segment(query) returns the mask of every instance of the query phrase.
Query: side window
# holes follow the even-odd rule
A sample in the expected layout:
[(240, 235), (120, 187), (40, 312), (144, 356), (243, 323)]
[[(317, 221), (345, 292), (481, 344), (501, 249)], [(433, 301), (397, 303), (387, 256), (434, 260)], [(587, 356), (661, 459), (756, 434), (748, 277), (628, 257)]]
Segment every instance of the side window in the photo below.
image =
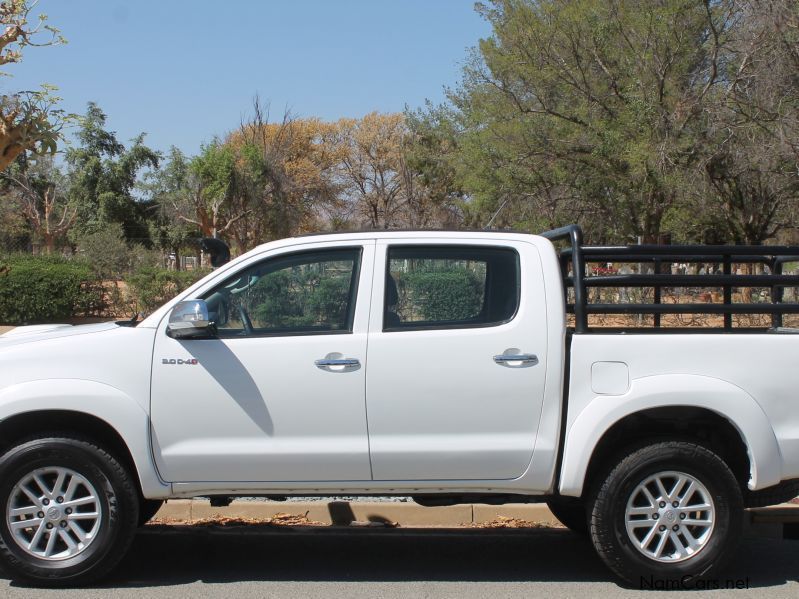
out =
[(520, 290), (520, 272), (518, 252), (508, 248), (464, 246), (393, 246), (388, 249), (383, 330), (389, 331), (416, 329), (458, 328), (495, 325), (511, 320), (518, 307)]
[(297, 253), (266, 260), (238, 273), (225, 281), (203, 297), (209, 306), (209, 316), (216, 324), (220, 337), (341, 333), (352, 332), (361, 250), (348, 248)]

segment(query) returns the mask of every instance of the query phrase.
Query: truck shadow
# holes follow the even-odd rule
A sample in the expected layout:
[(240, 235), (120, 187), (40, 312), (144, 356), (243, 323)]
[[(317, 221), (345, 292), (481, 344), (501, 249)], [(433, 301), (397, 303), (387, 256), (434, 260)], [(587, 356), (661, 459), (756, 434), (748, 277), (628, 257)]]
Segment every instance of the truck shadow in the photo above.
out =
[[(392, 582), (417, 581), (602, 583), (622, 586), (599, 560), (588, 540), (563, 529), (359, 529), (332, 527), (273, 528), (254, 525), (233, 528), (188, 526), (147, 527), (136, 538), (129, 554), (104, 587), (143, 588), (186, 584), (194, 582), (217, 583), (244, 581), (265, 581)], [(727, 579), (744, 582), (749, 588), (779, 586), (799, 578), (799, 541), (752, 539), (743, 542), (737, 555), (719, 580), (722, 589)]]

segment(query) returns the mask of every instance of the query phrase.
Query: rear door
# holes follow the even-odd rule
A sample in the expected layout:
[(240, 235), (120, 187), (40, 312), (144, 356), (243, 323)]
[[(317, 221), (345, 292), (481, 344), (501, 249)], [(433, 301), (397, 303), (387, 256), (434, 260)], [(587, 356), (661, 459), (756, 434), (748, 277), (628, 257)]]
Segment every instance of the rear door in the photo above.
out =
[(395, 240), (380, 240), (377, 244), (368, 347), (367, 412), (373, 477), (377, 480), (481, 480), (517, 478), (525, 472), (533, 454), (544, 393), (547, 350), (547, 324), (540, 258), (535, 247), (525, 242), (481, 239), (472, 241), (442, 242)]

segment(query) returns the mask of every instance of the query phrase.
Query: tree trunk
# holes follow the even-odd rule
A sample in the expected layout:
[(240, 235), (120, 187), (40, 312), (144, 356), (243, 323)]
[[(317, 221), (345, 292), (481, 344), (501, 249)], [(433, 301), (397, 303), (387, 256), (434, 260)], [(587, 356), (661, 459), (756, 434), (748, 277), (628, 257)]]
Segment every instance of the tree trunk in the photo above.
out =
[(0, 125), (0, 172), (4, 171), (27, 147), (21, 142), (23, 135), (23, 131), (21, 127), (13, 127), (9, 129), (4, 125)]
[(52, 254), (55, 248), (55, 236), (51, 233), (47, 232), (43, 234), (45, 253), (49, 255)]

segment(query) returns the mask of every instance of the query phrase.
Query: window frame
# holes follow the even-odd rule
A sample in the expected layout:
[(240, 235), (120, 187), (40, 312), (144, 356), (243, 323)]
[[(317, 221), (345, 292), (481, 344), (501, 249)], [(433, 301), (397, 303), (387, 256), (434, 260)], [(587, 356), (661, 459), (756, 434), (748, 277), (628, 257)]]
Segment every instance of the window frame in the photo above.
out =
[(218, 282), (202, 294), (199, 298), (204, 300), (218, 289), (241, 277), (249, 270), (267, 265), (272, 262), (295, 258), (300, 258), (307, 255), (317, 255), (334, 253), (355, 252), (354, 266), (350, 277), (346, 329), (304, 331), (303, 330), (289, 331), (284, 330), (259, 332), (249, 334), (242, 328), (240, 333), (227, 335), (220, 333), (226, 329), (218, 329), (216, 337), (221, 340), (308, 336), (331, 335), (354, 334), (354, 328), (364, 250), (363, 245), (320, 247), (276, 254), (250, 264)]
[[(393, 243), (386, 246), (384, 276), (382, 283), (383, 289), (383, 294), (381, 318), (381, 330), (385, 333), (420, 331), (453, 330), (485, 328), (498, 327), (512, 322), (516, 317), (521, 306), (522, 280), (521, 256), (517, 248), (507, 245), (457, 244), (458, 243), (438, 244), (417, 243), (412, 244), (402, 243)], [(391, 274), (390, 266), (392, 258), (391, 254), (393, 250), (431, 251), (430, 258), (435, 259), (435, 250), (449, 251), (453, 250), (460, 251), (464, 253), (497, 250), (510, 252), (515, 256), (516, 286), (515, 308), (507, 319), (499, 321), (472, 323), (465, 322), (460, 324), (451, 323), (435, 324), (426, 323), (417, 325), (411, 323), (407, 325), (386, 327), (387, 301), (387, 279)], [(488, 290), (488, 280), (484, 291)], [(486, 274), (488, 278), (488, 268)]]

